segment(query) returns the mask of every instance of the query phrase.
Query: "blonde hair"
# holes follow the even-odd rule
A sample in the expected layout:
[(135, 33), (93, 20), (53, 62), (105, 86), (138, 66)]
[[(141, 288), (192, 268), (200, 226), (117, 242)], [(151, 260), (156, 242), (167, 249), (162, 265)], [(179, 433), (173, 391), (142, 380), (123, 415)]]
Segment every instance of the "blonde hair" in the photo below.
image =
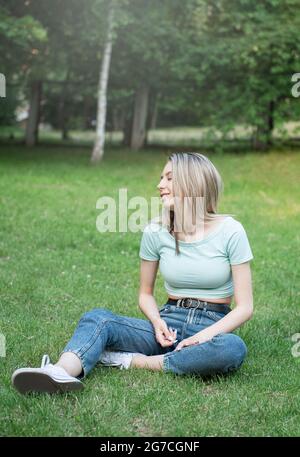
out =
[[(207, 157), (199, 153), (189, 152), (171, 153), (168, 159), (172, 162), (172, 178), (174, 201), (174, 210), (163, 207), (162, 212), (156, 221), (160, 224), (165, 225), (171, 235), (173, 231), (175, 238), (176, 254), (180, 253), (176, 227), (183, 217), (183, 208), (188, 214), (188, 218), (192, 220), (196, 225), (205, 221), (209, 222), (223, 215), (217, 213), (217, 208), (220, 196), (223, 191), (223, 181), (217, 169)], [(201, 202), (201, 210), (199, 214), (199, 199)], [(184, 229), (183, 233), (188, 233)], [(184, 205), (181, 204), (184, 200)]]

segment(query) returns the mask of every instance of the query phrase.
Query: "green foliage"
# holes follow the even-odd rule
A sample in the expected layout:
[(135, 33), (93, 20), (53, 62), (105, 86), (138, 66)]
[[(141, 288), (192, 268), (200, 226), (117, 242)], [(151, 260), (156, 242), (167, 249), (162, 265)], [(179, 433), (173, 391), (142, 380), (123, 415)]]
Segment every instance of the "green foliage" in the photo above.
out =
[[(298, 38), (300, 27), (300, 4), (298, 0), (265, 0), (258, 2), (251, 0), (186, 0), (114, 0), (115, 13), (113, 47), (108, 92), (108, 122), (110, 126), (115, 111), (123, 112), (124, 116), (130, 116), (136, 89), (142, 82), (150, 88), (150, 106), (158, 99), (159, 126), (183, 125), (214, 126), (221, 129), (225, 137), (234, 124), (246, 124), (252, 126), (256, 143), (268, 144), (274, 125), (279, 126), (288, 120), (297, 119), (300, 113), (299, 100), (291, 97), (291, 75), (299, 70), (300, 42)], [(97, 87), (107, 23), (108, 5), (107, 0), (90, 0), (83, 5), (82, 0), (58, 0), (33, 2), (15, 0), (1, 7), (0, 36), (2, 36), (2, 68), (9, 68), (19, 81), (35, 79), (66, 82), (60, 86), (43, 84), (45, 115), (53, 124), (57, 124), (55, 110), (49, 106), (61, 103), (61, 97), (69, 107), (68, 118), (78, 119), (80, 103), (84, 105), (87, 98), (90, 106), (89, 117), (95, 117)]]
[(28, 15), (18, 18), (14, 17), (10, 15), (2, 8), (0, 10), (0, 34), (10, 40), (15, 44), (19, 46), (27, 48), (30, 43), (35, 40), (42, 41), (46, 39), (47, 35), (45, 30), (37, 20), (32, 17)]
[(5, 98), (0, 99), (0, 125), (7, 126), (11, 125), (15, 125), (15, 112), (20, 102), (19, 97), (19, 89), (15, 86), (10, 86)]
[[(245, 122), (269, 133), (268, 122), (282, 123), (285, 119), (281, 116), (284, 105), (291, 115), (299, 110), (295, 103), (291, 105), (290, 84), (291, 75), (297, 70), (300, 54), (300, 45), (298, 36), (300, 25), (300, 3), (296, 0), (288, 0), (280, 1), (266, 0), (262, 2), (254, 2), (250, 0), (236, 0), (232, 2), (221, 0), (217, 2), (202, 0), (198, 0), (199, 12), (197, 17), (200, 25), (198, 38), (202, 40), (203, 45), (199, 51), (199, 61), (205, 61), (206, 76), (210, 82), (203, 86), (209, 92), (205, 100), (209, 119), (212, 123), (226, 126), (229, 113), (232, 121)], [(218, 106), (218, 111), (212, 110), (213, 106)], [(225, 107), (229, 104), (230, 113)]]
[(47, 39), (47, 33), (39, 21), (35, 18), (28, 14), (19, 17), (11, 13), (8, 7), (4, 7), (0, 5), (0, 62), (2, 71), (9, 77), (18, 76), (18, 73), (27, 69), (28, 65), (30, 65), (37, 51), (35, 45), (45, 42)]

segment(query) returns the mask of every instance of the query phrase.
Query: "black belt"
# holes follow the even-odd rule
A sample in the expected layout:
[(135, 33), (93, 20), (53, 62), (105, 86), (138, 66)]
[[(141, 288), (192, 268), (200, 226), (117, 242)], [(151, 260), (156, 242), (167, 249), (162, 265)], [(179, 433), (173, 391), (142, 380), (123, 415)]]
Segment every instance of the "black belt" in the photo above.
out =
[(201, 310), (204, 309), (211, 311), (218, 312), (226, 314), (228, 314), (231, 310), (230, 306), (226, 304), (211, 303), (211, 302), (202, 301), (198, 299), (194, 298), (190, 298), (172, 299), (169, 298), (167, 303), (171, 305), (176, 305), (177, 307), (190, 308), (197, 308)]

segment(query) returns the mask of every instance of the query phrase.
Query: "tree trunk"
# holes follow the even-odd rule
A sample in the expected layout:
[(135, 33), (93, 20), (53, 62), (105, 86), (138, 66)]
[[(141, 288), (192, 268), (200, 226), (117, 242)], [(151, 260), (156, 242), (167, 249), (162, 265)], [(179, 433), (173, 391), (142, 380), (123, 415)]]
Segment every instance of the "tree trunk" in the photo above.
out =
[(257, 126), (253, 138), (253, 148), (256, 150), (265, 150), (272, 145), (272, 134), (274, 127), (274, 120), (275, 102), (270, 100), (267, 110), (263, 113), (261, 115), (263, 122), (262, 124)]
[(59, 127), (61, 131), (61, 137), (63, 140), (68, 139), (67, 115), (66, 102), (66, 89), (63, 84), (63, 86), (60, 98), (59, 109)]
[(62, 88), (60, 96), (59, 122), (59, 126), (61, 131), (61, 136), (62, 140), (66, 140), (69, 138), (68, 133), (68, 123), (69, 115), (68, 117), (69, 111), (68, 107), (69, 97), (69, 93), (70, 91), (69, 86), (70, 74), (70, 70), (68, 69), (66, 77), (64, 83), (62, 84)]
[(153, 95), (152, 107), (150, 115), (149, 125), (149, 129), (155, 129), (157, 125), (158, 111), (158, 107), (159, 93), (155, 93), (154, 97)]
[(119, 122), (119, 126), (118, 130), (121, 131), (123, 131), (125, 123), (125, 110), (123, 106), (119, 113), (119, 117), (118, 122)]
[(112, 123), (113, 131), (117, 131), (118, 129), (118, 112), (117, 108), (114, 108), (112, 111)]
[(33, 81), (31, 84), (30, 91), (29, 114), (27, 121), (26, 128), (26, 146), (31, 147), (36, 145), (38, 138), (38, 131), (40, 116), (41, 111), (40, 106), (42, 90), (42, 81)]
[(112, 49), (112, 36), (113, 26), (114, 6), (112, 0), (109, 5), (107, 37), (106, 43), (104, 49), (104, 54), (101, 67), (99, 78), (98, 100), (97, 115), (96, 134), (96, 138), (92, 154), (91, 161), (93, 163), (99, 162), (102, 158), (104, 153), (105, 133), (105, 128), (107, 100), (107, 86), (109, 74), (110, 64)]
[(114, 108), (112, 113), (113, 131), (122, 131), (124, 128), (125, 116), (124, 109), (122, 108)]
[(69, 139), (68, 128), (66, 118), (65, 121), (63, 125), (62, 132), (62, 140), (66, 140)]
[(268, 122), (268, 144), (271, 145), (272, 145), (272, 135), (274, 127), (274, 117), (275, 105), (274, 101), (271, 101), (269, 105)]
[(90, 115), (91, 101), (89, 96), (86, 96), (84, 99), (83, 112), (83, 117), (82, 126), (84, 130), (89, 130), (91, 126), (90, 121)]
[(149, 87), (144, 84), (138, 88), (135, 97), (134, 109), (133, 120), (133, 125), (130, 145), (132, 149), (137, 150), (141, 148), (145, 145), (146, 139), (146, 132), (147, 134), (146, 125), (148, 109), (149, 91)]
[(122, 141), (123, 146), (128, 147), (132, 146), (131, 145), (131, 140), (133, 124), (133, 110), (132, 103), (129, 104), (128, 110), (124, 119), (123, 130), (123, 143)]

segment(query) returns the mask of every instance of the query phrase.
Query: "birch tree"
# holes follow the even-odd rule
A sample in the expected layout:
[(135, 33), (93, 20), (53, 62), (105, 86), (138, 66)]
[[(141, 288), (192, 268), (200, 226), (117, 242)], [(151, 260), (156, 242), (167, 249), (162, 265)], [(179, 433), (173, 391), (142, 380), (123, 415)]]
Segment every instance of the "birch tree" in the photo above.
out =
[(101, 66), (99, 78), (98, 95), (97, 111), (96, 134), (96, 138), (91, 158), (91, 162), (95, 164), (101, 161), (104, 153), (105, 135), (105, 126), (107, 106), (107, 90), (109, 74), (112, 49), (114, 14), (114, 2), (111, 0), (109, 7), (107, 26), (107, 33), (102, 63)]

